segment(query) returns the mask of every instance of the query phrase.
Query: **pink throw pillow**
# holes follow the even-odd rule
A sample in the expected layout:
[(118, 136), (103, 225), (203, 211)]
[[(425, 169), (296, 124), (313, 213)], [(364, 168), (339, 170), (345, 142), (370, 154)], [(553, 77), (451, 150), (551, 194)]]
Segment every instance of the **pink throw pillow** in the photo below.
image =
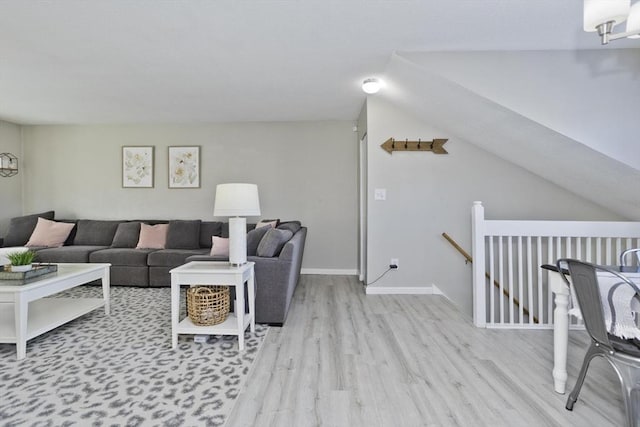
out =
[(274, 228), (278, 227), (279, 219), (276, 219), (272, 220), (262, 220), (257, 223), (255, 229), (267, 226), (271, 226), (269, 227)]
[(152, 226), (141, 222), (141, 225), (139, 239), (136, 249), (164, 249), (166, 245), (167, 236), (169, 224), (158, 224)]
[(39, 217), (35, 228), (29, 240), (26, 244), (27, 247), (61, 247), (67, 239), (75, 224), (58, 222), (49, 220)]
[(212, 247), (210, 255), (213, 256), (229, 256), (229, 239), (216, 236), (212, 236)]

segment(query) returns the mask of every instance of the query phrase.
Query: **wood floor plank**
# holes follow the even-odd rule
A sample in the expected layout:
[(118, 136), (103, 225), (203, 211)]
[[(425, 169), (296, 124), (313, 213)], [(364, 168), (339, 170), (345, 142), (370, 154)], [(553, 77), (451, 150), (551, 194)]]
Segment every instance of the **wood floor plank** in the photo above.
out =
[[(366, 295), (362, 286), (354, 276), (301, 276), (285, 326), (271, 329), (246, 386), (227, 422), (227, 426), (422, 426), (615, 426), (623, 424), (624, 416), (619, 384), (612, 369), (602, 359), (593, 361), (580, 397), (572, 413), (564, 409), (567, 396), (554, 393), (551, 374), (553, 356), (552, 331), (504, 330), (479, 329), (448, 300), (442, 296)], [(569, 375), (568, 390), (574, 384), (588, 341), (585, 332), (570, 331), (568, 370)]]

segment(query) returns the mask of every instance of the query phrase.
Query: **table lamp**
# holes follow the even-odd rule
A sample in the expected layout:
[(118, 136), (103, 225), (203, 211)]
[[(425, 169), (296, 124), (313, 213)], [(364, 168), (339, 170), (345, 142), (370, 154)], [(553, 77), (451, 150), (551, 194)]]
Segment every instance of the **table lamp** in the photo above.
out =
[(238, 266), (246, 263), (247, 250), (246, 249), (246, 218), (239, 216), (258, 216), (261, 214), (260, 210), (257, 184), (237, 183), (217, 184), (214, 207), (214, 216), (224, 216), (229, 217), (229, 261), (231, 265)]

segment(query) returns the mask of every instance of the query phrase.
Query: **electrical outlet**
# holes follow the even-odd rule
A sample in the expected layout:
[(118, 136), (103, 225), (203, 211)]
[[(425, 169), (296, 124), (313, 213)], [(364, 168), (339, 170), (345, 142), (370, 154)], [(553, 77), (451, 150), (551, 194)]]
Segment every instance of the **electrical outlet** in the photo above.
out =
[(395, 266), (396, 270), (399, 266), (399, 259), (393, 258), (392, 258), (390, 262), (390, 266)]

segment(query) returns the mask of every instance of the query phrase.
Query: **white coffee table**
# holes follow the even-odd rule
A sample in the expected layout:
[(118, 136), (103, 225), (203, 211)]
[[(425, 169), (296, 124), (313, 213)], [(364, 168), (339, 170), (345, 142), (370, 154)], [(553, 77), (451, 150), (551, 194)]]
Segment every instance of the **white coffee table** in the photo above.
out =
[[(238, 337), (238, 343), (240, 352), (244, 349), (244, 332), (249, 325), (251, 332), (255, 332), (255, 291), (254, 262), (248, 262), (238, 267), (232, 266), (227, 262), (201, 261), (194, 261), (170, 270), (171, 278), (171, 304), (172, 326), (172, 348), (177, 348), (178, 334), (229, 335), (234, 335)], [(218, 325), (208, 326), (196, 326), (188, 317), (179, 321), (180, 285), (224, 285), (236, 287), (235, 313), (230, 313), (226, 320)], [(244, 295), (245, 283), (247, 288), (249, 311), (245, 314), (245, 304)]]
[[(13, 280), (0, 280), (0, 343), (15, 343), (17, 347), (17, 359), (25, 358), (27, 341), (79, 317), (100, 307), (105, 306), (105, 313), (109, 315), (109, 293), (110, 279), (109, 270), (110, 264), (103, 263), (71, 264), (60, 263), (57, 272), (34, 278), (26, 284), (18, 284)], [(102, 281), (103, 298), (43, 298), (57, 293), (98, 279)]]

